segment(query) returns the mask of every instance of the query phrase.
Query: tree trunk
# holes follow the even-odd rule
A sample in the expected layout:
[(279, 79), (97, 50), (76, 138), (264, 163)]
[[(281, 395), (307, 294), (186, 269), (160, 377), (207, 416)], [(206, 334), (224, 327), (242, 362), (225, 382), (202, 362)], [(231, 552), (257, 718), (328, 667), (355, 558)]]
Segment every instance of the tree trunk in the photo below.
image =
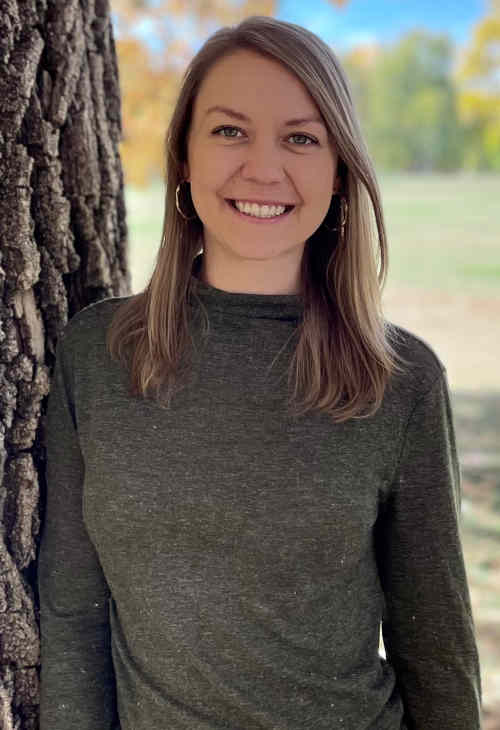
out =
[(49, 388), (57, 338), (69, 318), (87, 304), (111, 296), (129, 295), (131, 290), (126, 257), (127, 234), (122, 170), (118, 150), (121, 133), (120, 95), (108, 0), (2, 0), (0, 27), (0, 475), (0, 730), (29, 730), (38, 728), (39, 664), (39, 627), (36, 567), (40, 526), (43, 522), (45, 487), (43, 414)]

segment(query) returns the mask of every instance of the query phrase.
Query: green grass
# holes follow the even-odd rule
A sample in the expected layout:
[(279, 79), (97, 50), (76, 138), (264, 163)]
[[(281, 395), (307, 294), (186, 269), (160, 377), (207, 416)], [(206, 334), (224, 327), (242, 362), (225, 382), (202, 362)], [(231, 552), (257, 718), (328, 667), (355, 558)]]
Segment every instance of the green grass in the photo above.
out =
[(390, 256), (389, 285), (403, 286), (407, 285), (431, 289), (449, 290), (464, 293), (477, 293), (500, 294), (500, 175), (459, 174), (455, 175), (398, 175), (381, 177), (380, 184), (388, 234)]

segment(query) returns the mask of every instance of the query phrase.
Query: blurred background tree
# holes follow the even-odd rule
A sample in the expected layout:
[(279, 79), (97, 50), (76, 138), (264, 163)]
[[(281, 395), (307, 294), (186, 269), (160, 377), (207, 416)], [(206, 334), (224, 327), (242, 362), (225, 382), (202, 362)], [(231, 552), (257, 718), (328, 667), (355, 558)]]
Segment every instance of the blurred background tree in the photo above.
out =
[(435, 36), (423, 29), (402, 37), (394, 46), (386, 49), (378, 47), (355, 49), (341, 58), (352, 83), (357, 106), (369, 147), (378, 168), (388, 170), (423, 171), (442, 171), (455, 170), (462, 167), (462, 131), (458, 113), (457, 91), (452, 80), (453, 44), (446, 36)]
[(500, 0), (493, 0), (490, 12), (476, 27), (456, 76), (456, 82), (460, 87), (459, 110), (466, 136), (464, 155), (464, 167), (471, 169), (482, 169), (500, 171)]

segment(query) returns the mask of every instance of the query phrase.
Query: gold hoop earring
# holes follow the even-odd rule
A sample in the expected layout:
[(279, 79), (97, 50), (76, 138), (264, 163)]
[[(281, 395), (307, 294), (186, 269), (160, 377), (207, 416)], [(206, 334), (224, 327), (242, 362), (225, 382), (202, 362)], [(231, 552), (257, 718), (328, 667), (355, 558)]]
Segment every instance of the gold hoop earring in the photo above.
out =
[(180, 215), (186, 220), (193, 220), (198, 217), (195, 215), (191, 217), (186, 216), (182, 211), (180, 208), (179, 203), (179, 193), (180, 187), (182, 182), (188, 182), (187, 180), (183, 180), (177, 185), (175, 193), (176, 197), (176, 207)]
[[(324, 223), (323, 224), (326, 229), (331, 232), (335, 232), (340, 230), (340, 236), (343, 241), (345, 230), (345, 226), (347, 221), (348, 211), (349, 206), (348, 205), (347, 198), (344, 196), (342, 196), (340, 205), (341, 209), (341, 217), (340, 228), (338, 227), (331, 228)], [(334, 193), (335, 196), (340, 193)]]

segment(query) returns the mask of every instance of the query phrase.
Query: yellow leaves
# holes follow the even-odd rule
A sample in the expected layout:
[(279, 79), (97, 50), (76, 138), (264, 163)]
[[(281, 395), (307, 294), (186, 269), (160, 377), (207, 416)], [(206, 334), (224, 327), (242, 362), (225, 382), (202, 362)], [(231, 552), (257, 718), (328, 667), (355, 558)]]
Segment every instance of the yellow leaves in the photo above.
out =
[(379, 46), (375, 44), (360, 44), (345, 52), (344, 59), (352, 63), (359, 68), (369, 69), (373, 67), (381, 52), (381, 50)]
[(257, 15), (267, 16), (271, 17), (275, 15), (276, 7), (277, 3), (273, 0), (247, 0), (243, 4), (244, 13), (241, 19), (248, 16)]
[(462, 122), (474, 129), (480, 141), (480, 145), (484, 155), (494, 169), (500, 169), (500, 3), (493, 6), (492, 13), (481, 21), (476, 27), (469, 47), (466, 51), (456, 74), (456, 79), (460, 89), (458, 104), (459, 114)]
[(485, 121), (496, 116), (500, 118), (499, 105), (500, 101), (498, 97), (494, 95), (488, 95), (480, 91), (465, 91), (460, 94), (459, 98), (458, 107), (460, 114), (462, 120), (467, 123), (477, 120), (481, 120)]
[(476, 27), (471, 45), (460, 69), (458, 73), (458, 78), (462, 80), (471, 79), (488, 75), (492, 72), (497, 72), (500, 68), (500, 18), (491, 16), (486, 18)]
[(490, 123), (485, 126), (485, 144), (493, 150), (500, 151), (500, 124), (496, 124)]
[(144, 185), (149, 183), (151, 177), (162, 174), (163, 166), (163, 147), (166, 130), (180, 82), (180, 72), (168, 67), (158, 69), (154, 68), (147, 50), (138, 40), (130, 39), (116, 41), (122, 97), (122, 113), (123, 139), (120, 149), (127, 184)]

